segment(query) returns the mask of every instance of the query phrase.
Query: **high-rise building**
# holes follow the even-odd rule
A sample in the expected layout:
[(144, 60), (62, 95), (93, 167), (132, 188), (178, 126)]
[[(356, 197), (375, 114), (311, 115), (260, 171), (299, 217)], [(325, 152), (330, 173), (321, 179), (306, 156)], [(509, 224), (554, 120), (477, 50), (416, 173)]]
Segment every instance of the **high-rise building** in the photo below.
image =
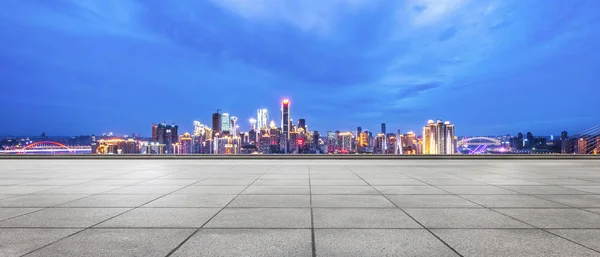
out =
[(381, 123), (381, 134), (387, 135), (386, 134), (386, 125), (385, 123)]
[(265, 108), (261, 109), (258, 109), (257, 114), (257, 129), (260, 129), (264, 127), (268, 128), (269, 118), (269, 114), (267, 109)]
[(152, 141), (159, 143), (157, 144), (162, 144), (166, 145), (166, 149), (165, 153), (169, 153), (168, 151), (172, 149), (172, 144), (178, 141), (178, 126), (174, 124), (170, 125), (163, 123), (157, 124), (152, 124)]
[(238, 135), (239, 130), (238, 129), (239, 127), (237, 123), (238, 118), (234, 116), (233, 115), (230, 119), (230, 127), (231, 135), (235, 136)]
[(283, 143), (284, 152), (287, 153), (289, 136), (290, 128), (290, 103), (289, 99), (285, 99), (282, 101), (281, 110), (282, 115), (281, 118), (281, 124), (283, 140), (282, 145)]
[(376, 135), (375, 139), (373, 152), (377, 154), (385, 154), (387, 149), (387, 138), (385, 134), (381, 133), (380, 133)]
[(341, 132), (339, 133), (338, 134), (338, 140), (337, 149), (336, 149), (338, 153), (348, 153), (352, 152), (352, 140), (353, 136), (351, 132)]
[(298, 128), (302, 128), (305, 132), (306, 130), (306, 122), (304, 118), (302, 118), (298, 120)]
[(223, 133), (227, 132), (231, 132), (231, 128), (230, 123), (231, 125), (231, 120), (228, 113), (223, 113), (221, 116), (221, 132)]
[(172, 152), (176, 154), (189, 154), (193, 153), (193, 140), (191, 135), (187, 132), (179, 136), (179, 142), (175, 144), (173, 144), (173, 147)]
[(357, 126), (356, 135), (358, 138), (362, 132), (362, 128), (359, 126), (358, 128)]
[(253, 118), (251, 118), (249, 119), (250, 125), (250, 130), (257, 130), (256, 124), (257, 126), (257, 120)]
[(221, 128), (222, 123), (221, 120), (222, 118), (220, 113), (217, 112), (212, 115), (212, 129), (215, 134), (217, 133), (221, 133), (222, 131), (222, 126)]
[(447, 121), (445, 123), (438, 119), (436, 123), (432, 120), (429, 120), (427, 125), (423, 129), (423, 154), (454, 154), (456, 150), (456, 142), (454, 132), (454, 125)]

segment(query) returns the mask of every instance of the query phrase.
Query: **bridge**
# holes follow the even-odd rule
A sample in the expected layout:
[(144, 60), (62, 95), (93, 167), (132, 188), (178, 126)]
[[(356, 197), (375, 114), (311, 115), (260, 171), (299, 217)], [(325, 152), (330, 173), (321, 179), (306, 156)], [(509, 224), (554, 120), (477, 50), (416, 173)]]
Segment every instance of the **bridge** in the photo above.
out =
[(91, 146), (68, 146), (57, 142), (49, 141), (39, 141), (27, 145), (21, 148), (11, 148), (3, 150), (0, 150), (0, 154), (83, 154), (87, 154), (91, 153)]
[(478, 146), (482, 145), (491, 146), (499, 146), (501, 145), (501, 141), (497, 139), (488, 137), (472, 137), (468, 138), (465, 138), (459, 141), (458, 140), (458, 145), (461, 146)]

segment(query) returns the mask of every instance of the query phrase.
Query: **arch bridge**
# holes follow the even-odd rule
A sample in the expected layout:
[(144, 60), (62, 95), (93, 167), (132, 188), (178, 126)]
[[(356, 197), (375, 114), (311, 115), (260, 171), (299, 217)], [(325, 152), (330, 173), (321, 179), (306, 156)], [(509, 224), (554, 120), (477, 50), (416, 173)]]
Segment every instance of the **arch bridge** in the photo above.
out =
[(90, 152), (91, 150), (91, 146), (68, 146), (61, 143), (50, 141), (39, 141), (27, 145), (21, 148), (17, 148), (4, 150), (0, 150), (0, 153), (9, 154), (16, 154), (39, 153), (62, 154), (70, 154)]
[(497, 139), (488, 137), (469, 137), (471, 138), (466, 138), (459, 141), (458, 140), (458, 145), (461, 146), (472, 146), (477, 145), (477, 146), (481, 145), (492, 146), (499, 146), (501, 145), (501, 141)]

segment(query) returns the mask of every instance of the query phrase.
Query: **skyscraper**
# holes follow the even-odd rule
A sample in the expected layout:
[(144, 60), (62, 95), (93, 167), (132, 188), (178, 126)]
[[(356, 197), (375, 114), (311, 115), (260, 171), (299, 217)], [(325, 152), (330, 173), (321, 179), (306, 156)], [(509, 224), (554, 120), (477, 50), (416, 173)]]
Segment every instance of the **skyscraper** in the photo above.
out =
[(285, 149), (285, 153), (287, 153), (287, 141), (289, 140), (290, 124), (290, 116), (289, 118), (290, 112), (290, 103), (289, 99), (283, 99), (281, 107), (281, 111), (282, 115), (281, 122), (282, 133), (284, 140), (283, 144)]
[(172, 150), (172, 144), (178, 142), (178, 126), (173, 124), (168, 126), (166, 123), (160, 123), (158, 124), (152, 124), (152, 140), (157, 143), (166, 145), (166, 149)]
[(423, 129), (423, 154), (454, 154), (455, 152), (456, 146), (454, 138), (454, 125), (447, 121), (445, 123), (438, 119), (436, 123), (432, 120), (429, 120), (427, 125)]
[(214, 133), (219, 133), (222, 131), (221, 124), (221, 115), (218, 111), (212, 115), (212, 128)]
[(230, 125), (231, 121), (228, 113), (223, 113), (221, 117), (221, 132), (231, 132), (231, 128)]
[(381, 134), (384, 134), (385, 136), (386, 132), (386, 125), (385, 123), (381, 123)]
[(267, 128), (269, 127), (269, 117), (268, 110), (264, 108), (262, 109), (258, 109), (257, 114), (257, 129), (259, 129), (259, 130), (264, 127)]
[(304, 118), (302, 118), (298, 120), (298, 128), (302, 128), (305, 132), (306, 130), (306, 122)]
[(239, 131), (238, 130), (238, 126), (237, 122), (238, 118), (234, 116), (233, 115), (230, 119), (230, 127), (231, 135), (234, 136), (238, 136)]

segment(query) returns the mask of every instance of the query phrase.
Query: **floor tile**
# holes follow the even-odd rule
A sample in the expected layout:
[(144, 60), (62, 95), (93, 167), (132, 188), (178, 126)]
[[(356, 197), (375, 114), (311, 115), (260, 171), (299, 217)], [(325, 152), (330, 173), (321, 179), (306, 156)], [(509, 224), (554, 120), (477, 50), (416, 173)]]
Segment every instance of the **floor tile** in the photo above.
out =
[(428, 228), (531, 228), (531, 226), (491, 210), (485, 209), (404, 209), (411, 217), (415, 219), (424, 226)]
[(311, 228), (310, 218), (311, 219), (310, 209), (306, 208), (225, 208), (204, 227), (207, 228)]
[(375, 256), (458, 256), (449, 248), (424, 229), (410, 229), (406, 230), (400, 229), (317, 229), (315, 232), (316, 250), (317, 256), (360, 256), (364, 257)]
[(20, 256), (66, 237), (79, 231), (81, 229), (41, 229), (19, 228), (2, 228), (0, 231), (0, 257), (5, 257)]
[(86, 197), (73, 201), (61, 204), (54, 207), (133, 207), (138, 207), (147, 203), (162, 196), (163, 195), (94, 195)]
[(349, 208), (317, 208), (313, 210), (314, 228), (421, 228), (421, 226), (407, 215), (401, 209), (373, 209), (359, 208), (355, 209)]
[(308, 229), (201, 229), (172, 255), (173, 257), (194, 256), (262, 256), (266, 257), (271, 256), (308, 257), (312, 256), (312, 250), (311, 231)]
[(41, 208), (0, 208), (0, 221), (4, 220), (18, 216), (36, 211), (43, 209)]
[(361, 179), (356, 178), (358, 179), (311, 179), (310, 182), (311, 186), (369, 186), (366, 182)]
[(0, 200), (0, 207), (49, 207), (72, 201), (86, 197), (87, 195), (78, 195), (72, 194), (74, 195), (22, 195)]
[[(600, 252), (600, 242), (599, 237), (600, 239), (600, 229), (553, 229), (548, 231), (555, 234), (556, 234), (567, 239), (583, 245), (593, 249)], [(565, 256), (570, 254), (566, 253)], [(595, 254), (600, 255), (600, 253)]]
[(394, 208), (395, 206), (389, 200), (384, 197), (380, 195), (312, 195), (312, 206), (315, 207), (383, 207)]
[(91, 226), (127, 211), (127, 208), (49, 208), (0, 222), (0, 227), (38, 227), (61, 228), (82, 228)]
[(199, 228), (218, 212), (221, 208), (138, 208), (111, 219), (96, 226), (97, 227), (130, 228), (134, 228), (138, 227), (143, 228), (154, 228), (158, 227), (175, 228)]
[(577, 209), (497, 209), (497, 211), (537, 227), (542, 228), (600, 228), (600, 215)]
[(171, 194), (193, 194), (212, 195), (216, 194), (225, 195), (225, 194), (232, 195), (236, 195), (241, 193), (247, 186), (198, 186), (192, 185), (194, 186), (189, 186), (176, 191)]
[(490, 230), (486, 229), (470, 230), (465, 230), (446, 229), (432, 231), (444, 241), (464, 256), (538, 256), (542, 257), (551, 256), (596, 256), (598, 253), (576, 244), (541, 230), (533, 229), (494, 229)]
[(466, 207), (477, 208), (481, 206), (457, 196), (453, 195), (388, 195), (387, 197), (400, 208), (416, 208), (439, 207), (447, 207), (451, 208), (460, 207)]
[(586, 194), (586, 192), (568, 188), (557, 186), (502, 186), (504, 188), (525, 194)]
[(310, 195), (240, 195), (233, 200), (227, 207), (263, 207), (267, 208), (278, 207), (310, 207)]
[(596, 208), (600, 207), (600, 195), (537, 195), (538, 197), (570, 206), (582, 208)]
[(161, 257), (165, 256), (195, 231), (191, 229), (89, 229), (34, 252), (27, 257), (64, 257), (95, 256), (132, 256)]
[(242, 194), (249, 195), (306, 195), (310, 194), (310, 187), (306, 186), (266, 186), (252, 185), (243, 191)]
[(183, 188), (185, 186), (138, 186), (134, 185), (132, 186), (127, 186), (123, 187), (113, 190), (102, 193), (105, 194), (123, 194), (127, 195), (142, 194), (167, 194)]
[(370, 186), (319, 186), (311, 185), (311, 192), (313, 195), (318, 194), (328, 194), (332, 195), (337, 194), (374, 194), (376, 195), (381, 194), (374, 188)]
[(167, 195), (142, 206), (145, 207), (225, 207), (231, 200), (235, 198), (235, 195)]
[(527, 195), (463, 195), (463, 197), (486, 207), (502, 208), (503, 207), (567, 207), (561, 204), (545, 200), (531, 196)]
[(409, 194), (407, 195), (415, 194), (419, 195), (430, 194), (449, 194), (445, 191), (432, 186), (375, 186), (376, 189), (383, 194), (389, 195), (394, 194), (402, 194), (400, 195)]

